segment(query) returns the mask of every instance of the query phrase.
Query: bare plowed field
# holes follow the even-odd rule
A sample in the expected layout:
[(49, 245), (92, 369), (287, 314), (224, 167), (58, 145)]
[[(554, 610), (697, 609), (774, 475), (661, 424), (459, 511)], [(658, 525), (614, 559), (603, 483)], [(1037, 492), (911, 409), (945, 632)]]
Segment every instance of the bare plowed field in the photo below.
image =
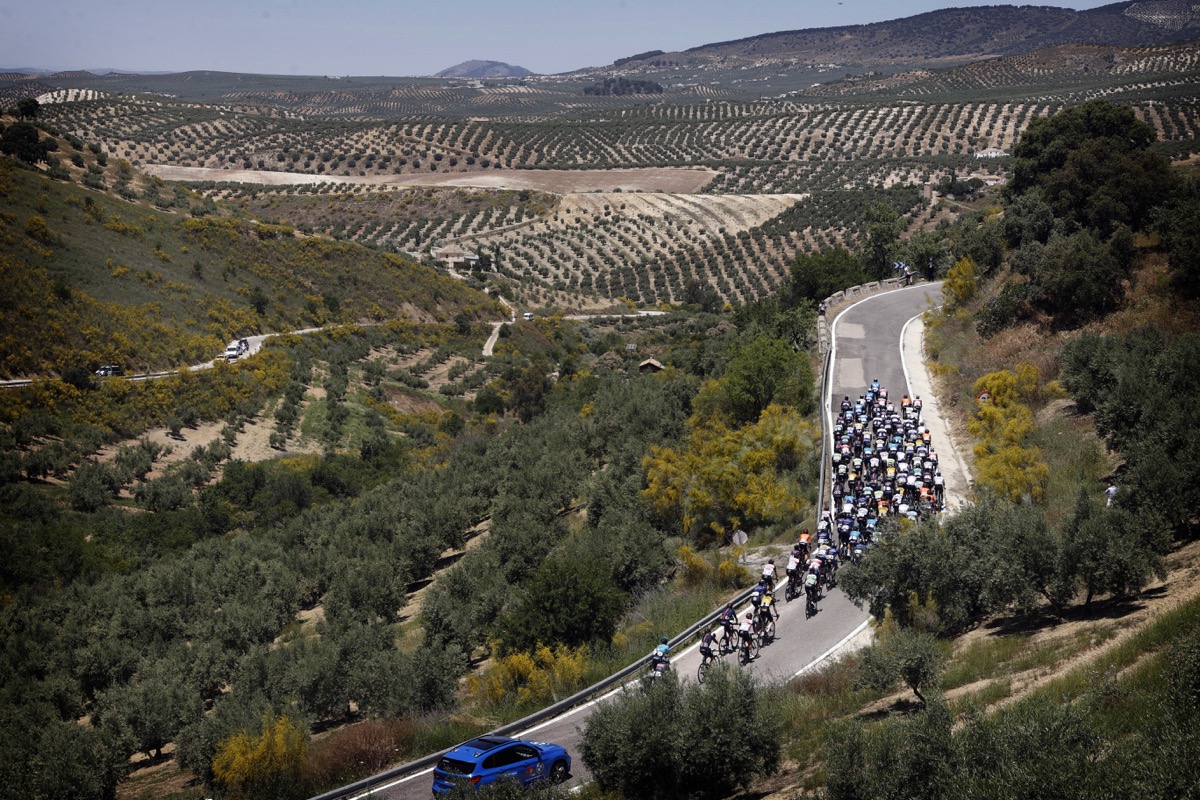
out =
[(359, 184), (375, 186), (434, 186), (524, 189), (562, 194), (576, 192), (637, 192), (696, 193), (716, 176), (716, 171), (698, 168), (657, 168), (602, 170), (531, 170), (433, 174), (341, 176), (239, 169), (222, 169), (153, 164), (141, 167), (145, 172), (168, 181), (204, 181), (249, 183), (267, 185), (310, 185), (323, 183)]

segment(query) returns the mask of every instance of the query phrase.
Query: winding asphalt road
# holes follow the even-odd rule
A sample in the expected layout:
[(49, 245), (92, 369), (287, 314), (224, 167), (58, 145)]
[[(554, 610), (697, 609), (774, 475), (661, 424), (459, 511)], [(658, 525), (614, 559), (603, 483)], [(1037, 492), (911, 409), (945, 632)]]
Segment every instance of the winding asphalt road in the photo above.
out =
[[(854, 399), (863, 393), (872, 378), (878, 378), (897, 398), (908, 389), (900, 354), (901, 337), (906, 322), (938, 301), (940, 284), (923, 284), (870, 297), (847, 308), (832, 322), (833, 352), (830, 399), (839, 405), (843, 395)], [(837, 589), (821, 601), (818, 615), (805, 620), (803, 600), (784, 603), (780, 592), (780, 614), (775, 642), (761, 650), (759, 658), (747, 667), (766, 681), (787, 680), (819, 662), (865, 628), (868, 615), (854, 605)], [(616, 689), (606, 695), (520, 733), (518, 737), (563, 744), (572, 755), (574, 763), (570, 785), (579, 785), (591, 778), (578, 753), (583, 726), (595, 707), (622, 691), (636, 690), (637, 683)], [(430, 770), (424, 770), (377, 788), (363, 797), (411, 800), (428, 798), (432, 781)], [(695, 644), (673, 655), (673, 667), (686, 678), (694, 679), (700, 658)], [(725, 657), (732, 664), (733, 656)]]

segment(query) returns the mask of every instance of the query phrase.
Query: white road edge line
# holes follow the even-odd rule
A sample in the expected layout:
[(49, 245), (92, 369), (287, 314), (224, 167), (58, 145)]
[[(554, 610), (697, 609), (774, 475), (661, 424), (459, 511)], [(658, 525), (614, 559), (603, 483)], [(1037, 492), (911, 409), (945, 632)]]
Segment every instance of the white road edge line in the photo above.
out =
[(912, 397), (913, 393), (910, 374), (905, 356), (905, 342), (908, 328), (913, 321), (919, 319), (925, 312), (920, 312), (907, 320), (902, 328), (899, 346), (900, 360), (906, 383), (906, 396)]
[(852, 639), (862, 632), (870, 623), (870, 617), (861, 623), (858, 627), (820, 656), (807, 664), (790, 677), (793, 679), (809, 671), (821, 663), (835, 653)]

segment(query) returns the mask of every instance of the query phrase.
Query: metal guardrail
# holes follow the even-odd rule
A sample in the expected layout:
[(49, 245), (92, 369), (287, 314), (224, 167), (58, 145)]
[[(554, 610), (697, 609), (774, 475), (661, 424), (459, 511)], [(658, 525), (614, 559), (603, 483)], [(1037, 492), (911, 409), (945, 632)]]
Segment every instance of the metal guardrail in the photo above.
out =
[[(40, 382), (59, 382), (59, 378), (38, 378), (36, 379), (19, 379), (0, 382), (0, 389), (21, 388), (28, 387)], [(150, 373), (141, 373), (124, 376), (111, 376), (110, 379), (137, 382), (162, 378), (176, 373), (172, 371)]]
[[(566, 698), (525, 717), (501, 726), (483, 735), (510, 735), (567, 711), (633, 676), (648, 663), (649, 654), (610, 676)], [(448, 748), (316, 796), (309, 800), (339, 800), (369, 791), (381, 785), (436, 764), (439, 759), (454, 748)], [(688, 641), (717, 620), (723, 610), (722, 606), (695, 623), (668, 642), (673, 649)], [(735, 607), (744, 604), (753, 589), (747, 589), (734, 598)]]

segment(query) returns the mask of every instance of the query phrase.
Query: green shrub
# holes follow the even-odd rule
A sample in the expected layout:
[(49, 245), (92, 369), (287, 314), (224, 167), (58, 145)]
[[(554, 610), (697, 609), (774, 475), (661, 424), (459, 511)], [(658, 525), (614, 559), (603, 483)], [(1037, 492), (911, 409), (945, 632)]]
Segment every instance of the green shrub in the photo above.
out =
[(749, 672), (727, 668), (711, 669), (703, 686), (678, 680), (672, 671), (644, 692), (628, 692), (596, 711), (587, 721), (580, 749), (583, 759), (602, 790), (619, 792), (625, 796), (654, 800), (683, 797), (721, 798), (748, 787), (753, 779), (774, 773), (780, 764), (780, 725), (777, 705), (771, 692), (758, 686)]

